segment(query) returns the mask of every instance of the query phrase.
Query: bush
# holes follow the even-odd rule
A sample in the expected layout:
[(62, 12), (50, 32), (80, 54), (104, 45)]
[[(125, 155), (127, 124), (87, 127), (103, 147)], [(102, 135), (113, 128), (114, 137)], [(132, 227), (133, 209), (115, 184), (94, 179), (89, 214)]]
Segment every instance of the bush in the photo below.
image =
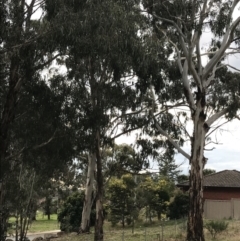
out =
[[(70, 196), (67, 199), (64, 203), (58, 215), (58, 220), (60, 223), (60, 227), (61, 231), (72, 232), (78, 232), (81, 222), (81, 216), (83, 207), (84, 199), (84, 193), (75, 192)], [(90, 226), (93, 226), (95, 223), (95, 212), (96, 211), (92, 210), (90, 218)]]
[(224, 221), (210, 221), (205, 224), (205, 228), (209, 231), (212, 236), (213, 239), (215, 239), (217, 234), (218, 234), (226, 230), (228, 226), (228, 223)]
[(183, 193), (178, 193), (175, 197), (173, 201), (169, 204), (169, 215), (170, 219), (179, 219), (187, 216), (188, 215), (189, 205), (189, 198), (187, 194)]

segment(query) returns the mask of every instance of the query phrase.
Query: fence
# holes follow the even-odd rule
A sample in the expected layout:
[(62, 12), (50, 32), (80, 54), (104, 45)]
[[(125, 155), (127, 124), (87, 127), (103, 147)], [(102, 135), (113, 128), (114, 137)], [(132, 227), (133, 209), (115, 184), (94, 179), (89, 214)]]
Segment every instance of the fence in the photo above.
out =
[(230, 219), (228, 218), (239, 220), (240, 218), (240, 199), (233, 199), (229, 200), (205, 200), (204, 205), (204, 217), (208, 219)]
[[(107, 241), (136, 241), (134, 240), (141, 241), (165, 241), (166, 239), (173, 238), (174, 240), (178, 237), (183, 237), (186, 232), (187, 223), (185, 219), (183, 220), (176, 220), (161, 222), (163, 223), (159, 226), (151, 227), (139, 227), (134, 229), (134, 232), (130, 229), (115, 230), (113, 231), (104, 230), (104, 240)], [(92, 233), (90, 234), (82, 235), (82, 237), (78, 240), (85, 241), (93, 241), (94, 239), (94, 234)]]
[[(132, 229), (128, 228), (120, 230), (121, 229), (112, 230), (104, 228), (104, 241), (177, 241), (175, 240), (181, 241), (186, 240), (187, 220), (185, 219), (183, 220), (173, 220), (164, 222), (160, 225), (153, 227), (139, 227), (134, 230), (134, 233), (132, 233)], [(240, 221), (234, 220), (227, 220), (228, 226), (227, 231), (221, 234), (221, 240), (226, 240), (233, 241), (240, 240), (235, 238), (240, 236)], [(94, 233), (84, 235), (84, 234), (75, 237), (68, 237), (68, 239), (63, 239), (63, 241), (94, 241)], [(212, 240), (211, 234), (206, 229), (204, 230), (205, 236), (205, 240)], [(210, 220), (204, 220), (204, 223), (208, 222)]]

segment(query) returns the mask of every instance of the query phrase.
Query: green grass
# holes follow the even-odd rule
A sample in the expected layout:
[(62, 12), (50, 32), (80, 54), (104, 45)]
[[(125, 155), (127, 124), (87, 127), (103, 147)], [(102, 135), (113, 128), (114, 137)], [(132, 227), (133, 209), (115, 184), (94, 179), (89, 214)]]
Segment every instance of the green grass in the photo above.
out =
[[(34, 233), (48, 231), (55, 230), (59, 229), (59, 224), (57, 220), (57, 214), (51, 214), (50, 216), (50, 220), (48, 220), (47, 216), (42, 213), (43, 212), (38, 212), (36, 218), (37, 219), (30, 224), (29, 223), (28, 233)], [(13, 223), (17, 220), (13, 217), (12, 216), (9, 220), (9, 223)], [(13, 232), (13, 231), (14, 230), (10, 231)]]
[(41, 212), (38, 212), (35, 222), (34, 220), (30, 226), (28, 231), (29, 233), (33, 233), (47, 231), (55, 230), (59, 229), (59, 225), (57, 219), (57, 214), (53, 214), (50, 216), (50, 220), (49, 221), (46, 215), (43, 216)]

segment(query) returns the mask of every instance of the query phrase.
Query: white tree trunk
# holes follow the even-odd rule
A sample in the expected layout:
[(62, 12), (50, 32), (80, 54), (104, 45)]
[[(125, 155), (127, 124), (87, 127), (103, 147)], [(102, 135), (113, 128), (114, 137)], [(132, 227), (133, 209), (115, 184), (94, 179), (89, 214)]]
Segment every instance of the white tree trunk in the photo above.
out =
[(199, 90), (197, 94), (197, 102), (196, 109), (193, 116), (192, 115), (194, 125), (194, 129), (192, 138), (191, 143), (192, 144), (191, 151), (191, 155), (190, 162), (191, 168), (189, 182), (189, 192), (190, 206), (188, 220), (188, 224), (187, 241), (204, 241), (203, 222), (203, 171), (206, 160), (204, 156), (205, 137), (208, 130), (208, 126), (205, 123), (206, 116), (204, 112), (205, 106), (205, 94)]
[(82, 214), (81, 224), (79, 233), (84, 233), (89, 232), (90, 228), (90, 216), (94, 199), (94, 189), (93, 191), (95, 177), (96, 161), (96, 154), (94, 153), (90, 153), (88, 157), (88, 169), (86, 187), (85, 192), (85, 196)]

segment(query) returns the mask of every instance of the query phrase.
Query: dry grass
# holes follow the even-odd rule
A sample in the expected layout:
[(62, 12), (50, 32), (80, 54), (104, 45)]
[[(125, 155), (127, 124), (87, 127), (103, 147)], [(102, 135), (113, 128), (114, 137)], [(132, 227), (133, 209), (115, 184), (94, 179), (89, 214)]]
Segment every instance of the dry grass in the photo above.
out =
[[(104, 238), (105, 241), (163, 241), (161, 240), (168, 241), (184, 241), (185, 239), (186, 221), (169, 221), (164, 223), (164, 226), (161, 226), (161, 223), (156, 222), (153, 226), (145, 227), (136, 226), (135, 230), (133, 234), (131, 228), (126, 228), (123, 230), (119, 227), (112, 228), (109, 223), (105, 223)], [(234, 221), (230, 220), (226, 222), (230, 223), (229, 224), (227, 231), (220, 234), (216, 237), (215, 241), (240, 241), (240, 221)], [(71, 233), (55, 240), (57, 241), (94, 241), (94, 235), (92, 232), (91, 234), (77, 235), (76, 233)], [(212, 237), (206, 229), (205, 231), (205, 237), (206, 241), (211, 241)], [(161, 238), (163, 233), (163, 239)]]
[[(157, 221), (151, 224), (147, 223), (140, 222), (136, 223), (133, 233), (132, 227), (127, 227), (123, 229), (121, 226), (112, 227), (109, 222), (105, 222), (104, 227), (104, 240), (107, 241), (167, 241), (184, 241), (185, 239), (187, 225), (186, 220), (171, 220), (173, 221), (159, 222)], [(51, 215), (51, 220), (47, 220), (47, 217), (42, 215), (40, 212), (37, 217), (37, 221), (33, 222), (28, 232), (30, 233), (46, 231), (58, 229), (57, 216), (55, 215)], [(229, 224), (227, 230), (216, 237), (215, 241), (240, 241), (240, 221), (226, 220)], [(78, 235), (74, 233), (70, 234), (67, 234), (60, 238), (53, 240), (58, 241), (94, 241), (94, 229), (93, 227), (90, 234)], [(205, 241), (211, 241), (212, 239), (210, 233), (206, 230), (204, 230), (205, 234)]]

